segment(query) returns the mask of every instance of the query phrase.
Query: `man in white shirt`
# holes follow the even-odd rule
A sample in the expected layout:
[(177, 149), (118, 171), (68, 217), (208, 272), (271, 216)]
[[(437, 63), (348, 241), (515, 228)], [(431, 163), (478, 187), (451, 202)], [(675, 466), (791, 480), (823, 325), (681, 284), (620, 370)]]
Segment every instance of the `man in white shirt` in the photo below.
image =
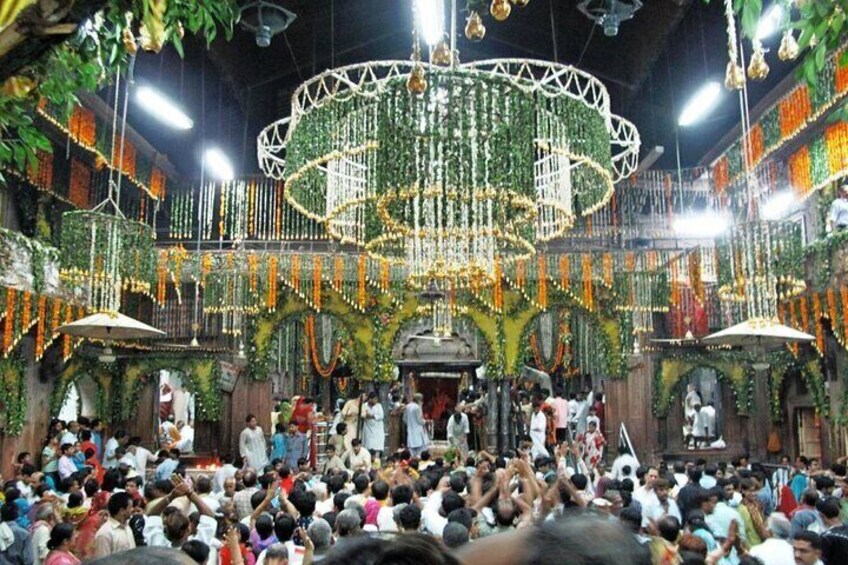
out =
[(363, 471), (367, 473), (371, 470), (371, 455), (367, 450), (362, 448), (361, 440), (358, 438), (354, 438), (351, 442), (352, 448), (342, 456), (342, 460), (347, 463), (348, 468), (352, 471)]
[(421, 522), (427, 532), (436, 537), (441, 537), (445, 526), (448, 522), (447, 517), (452, 511), (465, 506), (465, 502), (460, 495), (451, 490), (448, 477), (443, 477), (440, 481), (438, 487), (428, 499), (424, 506), (421, 515)]
[(539, 457), (549, 457), (549, 453), (545, 445), (547, 426), (547, 418), (542, 409), (541, 401), (537, 399), (533, 401), (533, 411), (530, 422), (530, 437), (532, 441), (531, 459), (535, 461)]
[(651, 466), (647, 471), (644, 477), (644, 484), (634, 489), (633, 498), (641, 504), (643, 508), (647, 505), (658, 501), (656, 495), (653, 491), (653, 486), (659, 477), (658, 470)]
[(127, 450), (135, 457), (136, 462), (135, 467), (142, 480), (146, 480), (146, 470), (149, 462), (155, 461), (156, 457), (155, 454), (146, 448), (140, 445), (141, 441), (141, 437), (135, 436), (129, 439)]
[(104, 468), (110, 469), (118, 466), (118, 459), (115, 455), (116, 449), (120, 446), (126, 445), (128, 438), (126, 433), (122, 430), (118, 430), (106, 443), (104, 448), (103, 463)]
[(62, 454), (58, 462), (58, 472), (60, 479), (64, 480), (74, 474), (77, 470), (76, 466), (73, 460), (73, 456), (76, 451), (75, 445), (68, 443), (62, 444), (60, 449)]
[(408, 485), (400, 484), (393, 487), (390, 492), (390, 503), (380, 508), (377, 518), (377, 525), (380, 532), (398, 532), (397, 524), (394, 518), (394, 510), (399, 506), (411, 503), (413, 498), (413, 489)]
[(79, 441), (78, 434), (80, 430), (80, 426), (78, 422), (74, 421), (68, 422), (68, 426), (65, 430), (60, 440), (60, 444), (71, 443), (69, 444), (74, 444)]
[(661, 518), (665, 516), (674, 516), (682, 525), (682, 517), (676, 502), (669, 497), (670, 483), (664, 479), (657, 479), (653, 485), (653, 491), (656, 498), (648, 498), (646, 503), (642, 508), (642, 527), (647, 528), (652, 521), (656, 522)]
[(55, 510), (53, 504), (49, 503), (45, 503), (38, 506), (35, 513), (35, 522), (31, 528), (32, 542), (34, 565), (41, 565), (46, 558), (49, 551), (47, 544), (50, 538), (50, 533), (56, 522)]
[(848, 228), (848, 182), (843, 182), (839, 188), (837, 198), (832, 202), (828, 216), (828, 226), (831, 232), (837, 232)]
[(222, 465), (216, 472), (213, 482), (213, 489), (215, 493), (221, 493), (224, 489), (224, 484), (226, 479), (234, 477), (237, 471), (236, 467), (233, 464), (233, 459), (231, 454), (227, 453), (220, 457)]
[(260, 473), (269, 462), (265, 437), (262, 428), (258, 426), (257, 418), (251, 414), (246, 417), (246, 427), (242, 430), (239, 440), (239, 447), (241, 456), (247, 461), (249, 467)]
[[(186, 483), (179, 479), (171, 479), (176, 480), (174, 488), (168, 496), (164, 497), (150, 508), (146, 517), (143, 534), (147, 546), (180, 548), (187, 540), (197, 540), (211, 546), (217, 527), (217, 523), (212, 512), (201, 497)], [(185, 496), (195, 506), (200, 514), (200, 520), (194, 535), (190, 535), (190, 523), (188, 517), (176, 508), (170, 509), (163, 519), (163, 511), (176, 499)]]

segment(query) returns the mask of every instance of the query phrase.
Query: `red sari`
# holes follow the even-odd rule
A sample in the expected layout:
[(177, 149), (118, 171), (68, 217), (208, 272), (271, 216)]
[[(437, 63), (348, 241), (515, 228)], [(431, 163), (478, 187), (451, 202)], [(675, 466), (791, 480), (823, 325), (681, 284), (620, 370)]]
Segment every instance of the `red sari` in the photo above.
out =
[(314, 405), (305, 403), (303, 398), (299, 398), (292, 412), (290, 423), (296, 424), (298, 431), (304, 434), (311, 432), (309, 444), (309, 463), (312, 468), (317, 467), (317, 448), (316, 444), (317, 440), (316, 433)]

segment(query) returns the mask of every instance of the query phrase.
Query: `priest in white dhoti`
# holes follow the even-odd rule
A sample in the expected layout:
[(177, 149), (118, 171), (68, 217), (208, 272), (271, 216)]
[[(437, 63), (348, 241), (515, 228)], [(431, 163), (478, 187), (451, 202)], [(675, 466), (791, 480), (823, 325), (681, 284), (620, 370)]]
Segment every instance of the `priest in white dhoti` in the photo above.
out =
[(417, 393), (413, 395), (413, 400), (406, 406), (404, 414), (404, 421), (407, 431), (407, 447), (410, 451), (413, 457), (417, 457), (426, 449), (429, 444), (429, 437), (426, 430), (421, 405), (423, 401), (423, 394)]
[(365, 407), (365, 412), (363, 424), (363, 435), (362, 442), (365, 449), (371, 452), (372, 456), (379, 460), (385, 448), (384, 410), (379, 401), (378, 393), (374, 392), (370, 392), (367, 403)]
[(448, 419), (446, 435), (450, 445), (457, 450), (462, 462), (468, 456), (468, 443), (467, 438), (470, 431), (469, 421), (467, 415), (457, 408), (453, 415)]
[(247, 426), (242, 430), (239, 440), (239, 448), (240, 454), (245, 460), (249, 467), (261, 473), (265, 466), (269, 464), (266, 441), (262, 428), (257, 425), (257, 420), (254, 415), (249, 414), (246, 419)]
[(530, 421), (530, 437), (532, 441), (531, 458), (534, 462), (539, 457), (549, 457), (549, 453), (545, 445), (547, 426), (547, 419), (542, 409), (542, 403), (537, 400), (533, 400), (533, 410)]
[(702, 401), (699, 393), (698, 393), (694, 384), (689, 384), (687, 387), (687, 393), (684, 399), (684, 410), (686, 419), (693, 422), (696, 415), (695, 405), (702, 405)]

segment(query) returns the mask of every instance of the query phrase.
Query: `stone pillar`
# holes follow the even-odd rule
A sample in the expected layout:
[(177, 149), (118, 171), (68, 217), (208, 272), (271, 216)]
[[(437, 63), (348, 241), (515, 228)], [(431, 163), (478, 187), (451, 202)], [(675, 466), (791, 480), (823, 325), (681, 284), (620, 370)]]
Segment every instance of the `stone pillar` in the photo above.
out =
[(515, 434), (512, 431), (511, 377), (506, 377), (500, 384), (500, 392), (499, 396), (500, 406), (500, 414), (499, 447), (500, 451), (514, 448), (514, 438)]
[(487, 447), (487, 451), (493, 451), (497, 452), (498, 443), (499, 421), (499, 400), (496, 383), (492, 381), (489, 381), (486, 399), (487, 410), (486, 421)]
[(767, 450), (768, 438), (770, 431), (770, 423), (768, 385), (768, 369), (755, 369), (753, 393), (751, 410), (747, 419), (747, 427), (748, 431), (747, 438), (749, 455), (753, 461), (766, 461), (768, 455)]

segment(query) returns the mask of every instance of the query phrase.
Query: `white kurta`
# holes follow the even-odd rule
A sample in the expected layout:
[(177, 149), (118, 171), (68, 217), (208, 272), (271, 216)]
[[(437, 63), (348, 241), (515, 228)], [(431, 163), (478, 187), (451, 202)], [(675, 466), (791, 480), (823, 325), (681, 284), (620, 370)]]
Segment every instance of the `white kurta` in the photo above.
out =
[(546, 431), (547, 425), (547, 420), (543, 411), (539, 410), (531, 415), (530, 426), (530, 436), (533, 443), (531, 452), (531, 456), (533, 460), (541, 456), (545, 457), (549, 457), (549, 453), (545, 446)]
[(258, 426), (254, 429), (246, 428), (242, 430), (239, 440), (239, 449), (241, 456), (245, 458), (250, 468), (260, 472), (269, 462), (264, 434), (261, 428)]
[(366, 417), (363, 421), (363, 434), (362, 443), (365, 449), (372, 451), (383, 451), (385, 447), (384, 411), (382, 406), (379, 402), (373, 406), (369, 405), (365, 406)]
[(404, 422), (407, 428), (407, 447), (411, 449), (424, 447), (429, 444), (429, 438), (425, 428), (425, 423), (420, 406), (416, 402), (411, 402), (405, 407)]
[(468, 418), (466, 414), (460, 412), (460, 419), (457, 423), (455, 414), (452, 414), (448, 420), (446, 435), (451, 446), (458, 449), (463, 457), (467, 456), (468, 448), (467, 435), (469, 434), (470, 428)]

